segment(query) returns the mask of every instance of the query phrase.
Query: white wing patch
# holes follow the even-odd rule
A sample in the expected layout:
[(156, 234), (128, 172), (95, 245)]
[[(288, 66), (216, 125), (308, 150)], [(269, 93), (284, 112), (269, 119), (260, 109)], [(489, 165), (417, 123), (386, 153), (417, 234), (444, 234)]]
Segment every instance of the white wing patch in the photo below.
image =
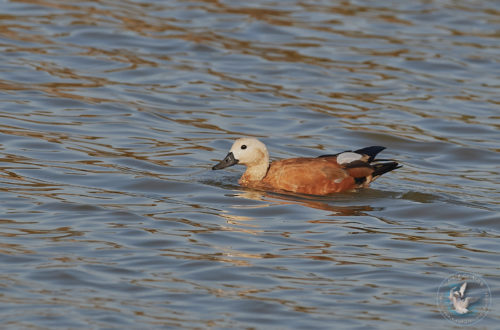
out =
[(345, 164), (350, 163), (357, 160), (360, 160), (363, 156), (360, 154), (352, 152), (346, 152), (339, 154), (337, 157), (337, 163), (340, 164)]

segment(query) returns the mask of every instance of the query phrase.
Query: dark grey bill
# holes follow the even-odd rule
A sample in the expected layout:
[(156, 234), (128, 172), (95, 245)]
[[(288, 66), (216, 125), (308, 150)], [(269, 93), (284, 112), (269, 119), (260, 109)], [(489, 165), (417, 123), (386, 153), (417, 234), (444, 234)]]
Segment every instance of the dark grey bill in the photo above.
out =
[(232, 152), (229, 152), (224, 159), (214, 166), (212, 168), (213, 170), (217, 170), (226, 168), (227, 167), (232, 166), (238, 163), (238, 160), (235, 159), (234, 156)]

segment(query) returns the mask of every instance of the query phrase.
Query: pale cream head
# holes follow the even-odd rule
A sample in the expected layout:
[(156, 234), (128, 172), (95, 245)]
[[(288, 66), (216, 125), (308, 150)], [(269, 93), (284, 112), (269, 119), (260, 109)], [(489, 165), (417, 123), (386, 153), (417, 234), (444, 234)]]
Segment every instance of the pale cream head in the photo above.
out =
[(251, 182), (260, 181), (266, 176), (269, 165), (269, 155), (266, 146), (258, 140), (254, 138), (242, 138), (235, 141), (227, 156), (217, 164), (211, 168), (217, 170), (238, 164), (246, 165), (247, 169), (239, 181), (241, 184), (246, 185)]
[(269, 161), (269, 155), (266, 147), (263, 143), (258, 140), (254, 138), (241, 138), (236, 140), (230, 150), (233, 154), (236, 161), (237, 160), (239, 164), (250, 166), (254, 166), (260, 164), (264, 164), (268, 165)]

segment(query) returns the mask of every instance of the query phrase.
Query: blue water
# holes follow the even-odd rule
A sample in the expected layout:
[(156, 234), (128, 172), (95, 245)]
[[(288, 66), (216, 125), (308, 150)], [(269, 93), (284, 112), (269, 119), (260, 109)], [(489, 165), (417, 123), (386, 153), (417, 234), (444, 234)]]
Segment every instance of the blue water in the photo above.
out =
[[(232, 1), (37, 1), (1, 1), (0, 30), (0, 199), (0, 315), (3, 328), (123, 328), (350, 328), (357, 329), (448, 328), (462, 326), (440, 314), (439, 295), (440, 284), (455, 272), (466, 272), (479, 276), (489, 285), (492, 301), (475, 327), (494, 330), (500, 320), (500, 292), (499, 93), (500, 52), (498, 15), (500, 4), (495, 1), (332, 2), (262, 1), (251, 3)], [(210, 168), (227, 153), (235, 137), (256, 136), (267, 144), (272, 159), (300, 156), (314, 156), (373, 145), (387, 146), (381, 157), (399, 160), (403, 167), (381, 177), (367, 190), (322, 197), (280, 194), (241, 188), (237, 182), (244, 169), (238, 166), (215, 172)], [(479, 295), (479, 289), (471, 284), (470, 296)]]

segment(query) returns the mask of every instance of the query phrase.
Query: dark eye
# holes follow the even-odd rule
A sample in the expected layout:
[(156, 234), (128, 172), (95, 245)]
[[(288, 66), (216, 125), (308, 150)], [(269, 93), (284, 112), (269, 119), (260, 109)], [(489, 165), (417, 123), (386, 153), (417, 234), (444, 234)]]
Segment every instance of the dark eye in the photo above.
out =
[(244, 150), (248, 147), (246, 145), (242, 145), (241, 148), (243, 150)]

